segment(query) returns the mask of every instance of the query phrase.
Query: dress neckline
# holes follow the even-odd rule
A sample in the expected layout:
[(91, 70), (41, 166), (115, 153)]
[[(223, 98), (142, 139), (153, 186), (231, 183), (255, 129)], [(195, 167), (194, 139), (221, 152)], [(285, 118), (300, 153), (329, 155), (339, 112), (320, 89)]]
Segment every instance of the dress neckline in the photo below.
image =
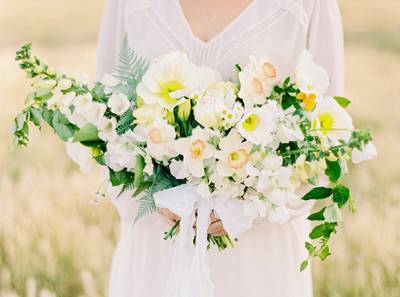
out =
[(174, 0), (176, 6), (182, 20), (185, 28), (190, 34), (193, 39), (204, 47), (210, 46), (215, 42), (219, 40), (225, 33), (227, 31), (243, 18), (247, 13), (255, 4), (258, 0), (253, 0), (236, 16), (229, 22), (217, 33), (211, 38), (207, 41), (205, 41), (199, 37), (195, 34), (185, 13), (181, 4), (180, 0)]

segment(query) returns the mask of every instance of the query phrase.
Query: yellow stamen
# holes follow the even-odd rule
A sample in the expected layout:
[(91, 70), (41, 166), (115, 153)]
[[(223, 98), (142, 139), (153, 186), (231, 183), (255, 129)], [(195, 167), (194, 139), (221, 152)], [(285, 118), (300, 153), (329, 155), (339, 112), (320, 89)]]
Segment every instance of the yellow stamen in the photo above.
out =
[(158, 144), (162, 142), (162, 138), (161, 131), (157, 128), (153, 127), (149, 132), (149, 137), (152, 142), (156, 144)]
[(242, 126), (245, 130), (249, 131), (253, 131), (256, 130), (260, 122), (260, 119), (258, 115), (256, 114), (252, 114), (249, 116), (243, 121)]
[(229, 156), (229, 166), (234, 169), (242, 169), (246, 165), (249, 160), (249, 156), (248, 152), (244, 149), (240, 149), (236, 151), (232, 151)]
[(318, 117), (318, 119), (320, 123), (320, 127), (321, 131), (324, 135), (327, 135), (332, 129), (334, 125), (334, 119), (332, 115), (330, 113), (326, 112), (327, 113), (320, 114)]
[(175, 104), (177, 101), (177, 99), (172, 97), (170, 94), (171, 93), (184, 88), (183, 84), (181, 82), (174, 80), (169, 81), (160, 83), (160, 90), (158, 94), (165, 102), (167, 104)]
[(206, 146), (207, 145), (203, 142), (205, 141), (197, 140), (192, 143), (191, 151), (192, 155), (193, 158), (197, 158), (201, 157), (204, 150)]

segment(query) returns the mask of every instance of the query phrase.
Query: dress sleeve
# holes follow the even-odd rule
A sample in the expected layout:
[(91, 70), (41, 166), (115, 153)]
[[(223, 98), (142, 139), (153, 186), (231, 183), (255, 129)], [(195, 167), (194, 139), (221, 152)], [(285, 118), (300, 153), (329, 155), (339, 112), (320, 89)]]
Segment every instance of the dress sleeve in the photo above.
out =
[(96, 70), (96, 79), (100, 80), (104, 74), (112, 71), (126, 32), (124, 17), (124, 11), (126, 0), (107, 0), (106, 2), (105, 9), (101, 23), (98, 41), (97, 53)]
[(344, 58), (343, 35), (342, 21), (338, 5), (336, 0), (314, 0), (311, 5), (310, 14), (310, 19), (307, 44), (308, 50), (313, 54), (315, 61), (326, 69), (331, 79), (331, 85), (328, 91), (328, 95), (343, 95), (344, 91)]

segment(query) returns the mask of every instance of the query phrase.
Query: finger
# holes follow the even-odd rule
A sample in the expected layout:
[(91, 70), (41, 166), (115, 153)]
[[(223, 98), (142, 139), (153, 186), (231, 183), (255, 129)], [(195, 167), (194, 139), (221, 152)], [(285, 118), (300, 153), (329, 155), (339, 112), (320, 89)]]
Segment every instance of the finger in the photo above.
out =
[(223, 226), (221, 222), (219, 221), (214, 223), (213, 223), (209, 226), (207, 231), (208, 231), (209, 234), (215, 233), (223, 231)]

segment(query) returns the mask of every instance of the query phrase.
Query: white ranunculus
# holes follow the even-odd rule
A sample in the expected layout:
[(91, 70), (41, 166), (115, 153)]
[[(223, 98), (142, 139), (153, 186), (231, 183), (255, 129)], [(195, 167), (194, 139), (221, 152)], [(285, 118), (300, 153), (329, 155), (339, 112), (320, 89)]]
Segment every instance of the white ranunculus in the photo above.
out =
[(174, 127), (170, 125), (164, 120), (160, 119), (156, 119), (154, 123), (148, 127), (144, 127), (145, 138), (147, 142), (147, 149), (149, 154), (158, 160), (163, 160), (164, 157), (170, 158), (176, 156), (175, 145), (175, 141), (176, 133)]
[(273, 139), (273, 134), (276, 129), (276, 124), (274, 118), (274, 114), (262, 108), (255, 108), (257, 109), (248, 110), (244, 115), (242, 120), (238, 124), (238, 130), (243, 137), (249, 141), (257, 145), (259, 144), (266, 145), (270, 144)]
[(328, 74), (321, 66), (317, 65), (314, 61), (311, 53), (305, 50), (300, 56), (295, 72), (295, 78), (296, 84), (300, 91), (306, 94), (315, 94), (317, 97), (325, 95), (329, 87), (330, 81)]
[(369, 160), (377, 156), (377, 151), (375, 146), (371, 141), (364, 146), (362, 150), (356, 149), (358, 148), (353, 149), (352, 154), (352, 162), (356, 164), (361, 162), (364, 161)]
[(97, 164), (95, 160), (93, 158), (91, 148), (81, 145), (83, 144), (71, 142), (67, 142), (66, 145), (67, 152), (69, 156), (75, 163), (79, 165), (81, 171), (85, 173), (88, 173), (95, 169), (95, 168)]
[(130, 102), (126, 95), (119, 93), (115, 93), (110, 96), (110, 97), (107, 103), (108, 106), (114, 114), (121, 115), (123, 114), (128, 110), (130, 106)]
[(106, 118), (104, 117), (98, 124), (97, 126), (99, 130), (99, 138), (103, 140), (104, 141), (111, 141), (115, 139), (118, 135), (117, 136), (116, 130), (117, 122), (115, 118)]
[(66, 90), (70, 88), (71, 88), (72, 84), (72, 81), (69, 79), (61, 79), (58, 83), (58, 88), (61, 90)]
[(317, 106), (311, 115), (311, 119), (313, 127), (314, 133), (323, 137), (327, 137), (329, 139), (334, 142), (341, 140), (348, 141), (350, 138), (352, 133), (353, 127), (352, 119), (345, 109), (341, 106), (338, 103), (334, 98), (330, 97), (322, 97), (317, 101)]
[(146, 104), (155, 104), (157, 103), (164, 108), (171, 110), (177, 105), (179, 98), (176, 97), (179, 92), (189, 93), (201, 86), (200, 85), (198, 74), (198, 68), (190, 61), (185, 53), (181, 52), (174, 52), (165, 55), (153, 61), (137, 88), (137, 95), (142, 98)]
[(225, 137), (221, 139), (219, 146), (220, 150), (215, 153), (216, 157), (218, 160), (216, 169), (218, 173), (222, 176), (231, 176), (235, 173), (239, 175), (245, 174), (245, 169), (250, 160), (250, 154), (252, 146), (249, 142), (242, 142), (242, 139), (237, 131), (238, 130), (231, 130), (231, 132)]
[(196, 121), (205, 127), (210, 128), (216, 128), (220, 125), (224, 109), (225, 111), (225, 106), (221, 98), (206, 95), (206, 96), (202, 97), (198, 99), (196, 105), (194, 108), (194, 114)]
[(193, 176), (199, 178), (203, 177), (205, 173), (204, 168), (204, 161), (211, 158), (213, 155), (213, 147), (207, 142), (210, 136), (210, 132), (206, 130), (202, 129), (198, 127), (193, 130), (192, 136), (178, 139), (175, 143), (175, 148), (178, 153), (183, 156), (184, 160), (183, 159), (184, 166), (186, 166), (189, 173)]

